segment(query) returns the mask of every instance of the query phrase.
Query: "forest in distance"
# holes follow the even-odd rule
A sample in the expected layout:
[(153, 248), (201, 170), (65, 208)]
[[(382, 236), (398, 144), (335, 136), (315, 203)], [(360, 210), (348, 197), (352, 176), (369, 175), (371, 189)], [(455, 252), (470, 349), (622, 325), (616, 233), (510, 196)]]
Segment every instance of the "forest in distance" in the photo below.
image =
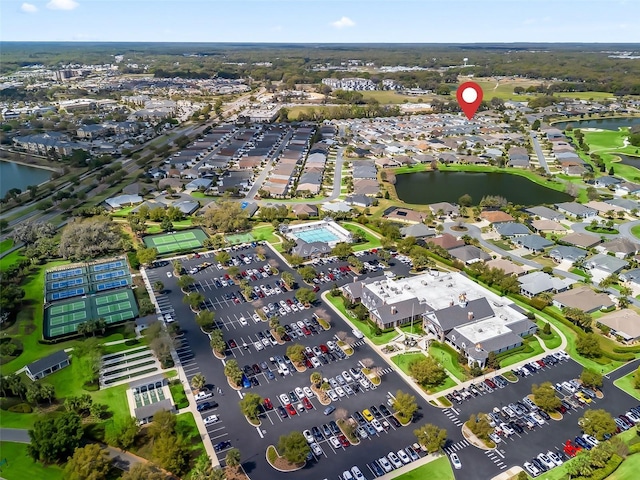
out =
[[(636, 55), (640, 54), (640, 44), (548, 44), (544, 43), (482, 44), (286, 44), (152, 43), (1, 42), (2, 56), (0, 74), (6, 74), (26, 66), (41, 64), (50, 67), (73, 64), (96, 64), (113, 63), (115, 55), (123, 55), (128, 65), (139, 64), (138, 68), (122, 66), (121, 73), (150, 73), (158, 77), (206, 78), (215, 77), (231, 78), (250, 77), (259, 81), (281, 81), (288, 85), (321, 83), (321, 78), (353, 76), (353, 71), (322, 71), (316, 67), (329, 65), (336, 66), (353, 59), (377, 66), (417, 66), (426, 70), (383, 72), (365, 68), (357, 72), (357, 76), (395, 80), (405, 86), (435, 90), (440, 83), (456, 83), (458, 75), (491, 76), (514, 76), (547, 80), (555, 92), (604, 91), (615, 95), (640, 94), (640, 61), (621, 58), (611, 58), (612, 52), (629, 52)], [(462, 66), (466, 57), (469, 65)]]

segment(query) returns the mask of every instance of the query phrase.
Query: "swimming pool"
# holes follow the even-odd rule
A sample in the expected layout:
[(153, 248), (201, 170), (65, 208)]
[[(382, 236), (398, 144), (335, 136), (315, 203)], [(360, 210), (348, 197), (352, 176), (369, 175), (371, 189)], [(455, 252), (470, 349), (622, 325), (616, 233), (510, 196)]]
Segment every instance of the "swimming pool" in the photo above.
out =
[(332, 242), (339, 242), (341, 239), (335, 234), (326, 227), (318, 227), (313, 229), (302, 231), (296, 231), (294, 234), (296, 237), (308, 243), (319, 242), (331, 243)]

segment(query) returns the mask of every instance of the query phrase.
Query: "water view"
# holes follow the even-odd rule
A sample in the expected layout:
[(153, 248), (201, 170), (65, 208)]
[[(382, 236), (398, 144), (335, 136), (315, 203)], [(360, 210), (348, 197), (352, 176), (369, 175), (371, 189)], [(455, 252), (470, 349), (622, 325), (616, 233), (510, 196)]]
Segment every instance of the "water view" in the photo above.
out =
[(461, 195), (467, 194), (471, 196), (474, 204), (478, 204), (484, 195), (501, 195), (514, 204), (527, 205), (547, 204), (571, 201), (572, 197), (568, 194), (544, 187), (517, 175), (493, 172), (451, 172), (431, 171), (408, 174), (401, 174), (396, 176), (396, 189), (399, 199), (407, 203), (420, 204), (427, 204), (444, 201), (456, 203)]
[(38, 185), (50, 179), (53, 172), (43, 169), (27, 166), (5, 161), (0, 161), (0, 197), (4, 197), (7, 192), (13, 188), (17, 188), (24, 192), (27, 186), (34, 185)]
[(617, 131), (621, 127), (629, 127), (637, 125), (640, 125), (640, 117), (623, 117), (621, 118), (615, 118), (595, 119), (571, 121), (566, 121), (554, 123), (552, 126), (561, 130), (564, 130), (569, 123), (575, 128), (594, 128)]

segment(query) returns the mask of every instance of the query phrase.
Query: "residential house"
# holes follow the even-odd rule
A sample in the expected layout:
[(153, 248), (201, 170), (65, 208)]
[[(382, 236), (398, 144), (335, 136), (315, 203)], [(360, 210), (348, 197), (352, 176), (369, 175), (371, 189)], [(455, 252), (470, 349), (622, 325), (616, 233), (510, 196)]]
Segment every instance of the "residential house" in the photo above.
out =
[(370, 198), (365, 195), (353, 195), (345, 198), (345, 202), (350, 205), (356, 206), (364, 208), (369, 207), (374, 203)]
[(638, 288), (640, 288), (640, 268), (635, 268), (619, 274), (620, 280), (633, 284)]
[(59, 351), (28, 364), (25, 368), (25, 373), (32, 381), (36, 381), (45, 377), (57, 371), (70, 365), (70, 356), (63, 350), (59, 350)]
[(508, 222), (506, 223), (499, 223), (493, 225), (494, 230), (504, 238), (514, 238), (523, 236), (531, 234), (531, 232), (524, 224), (512, 222)]
[(176, 202), (171, 205), (177, 208), (185, 215), (190, 215), (194, 213), (200, 206), (199, 201), (185, 200)]
[(518, 282), (520, 283), (521, 293), (525, 296), (531, 298), (541, 293), (546, 292), (558, 293), (566, 290), (576, 281), (571, 279), (561, 279), (540, 271), (535, 271), (519, 277)]
[(524, 248), (530, 251), (535, 252), (543, 252), (545, 249), (554, 245), (554, 243), (539, 235), (533, 234), (528, 235), (520, 236), (513, 238), (512, 242), (520, 248)]
[(595, 187), (602, 188), (614, 187), (614, 186), (622, 183), (623, 181), (621, 179), (611, 176), (601, 176), (593, 180), (593, 184)]
[(597, 210), (575, 202), (563, 202), (555, 205), (558, 210), (563, 213), (579, 219), (586, 219), (594, 217), (598, 214)]
[(424, 224), (420, 223), (421, 224), (415, 224), (409, 225), (400, 229), (400, 232), (403, 238), (410, 237), (419, 238), (432, 237), (436, 234), (435, 230), (431, 229)]
[(634, 343), (640, 340), (640, 315), (633, 310), (629, 309), (622, 309), (603, 315), (597, 319), (597, 323), (605, 326), (610, 329), (610, 335), (621, 338), (628, 343)]
[(602, 253), (611, 253), (620, 258), (626, 258), (637, 254), (640, 250), (640, 244), (636, 243), (626, 238), (616, 238), (601, 244), (596, 247), (596, 250)]
[(628, 262), (626, 260), (605, 254), (599, 254), (587, 259), (584, 263), (585, 268), (592, 270), (599, 270), (605, 276), (620, 272), (624, 268), (628, 266)]
[(604, 201), (607, 203), (621, 208), (627, 213), (631, 213), (640, 209), (640, 204), (636, 201), (628, 199), (622, 198), (616, 198)]
[(304, 216), (309, 217), (314, 217), (318, 216), (318, 209), (316, 205), (310, 204), (295, 204), (292, 208), (292, 212), (298, 217)]
[(523, 267), (507, 259), (503, 258), (497, 258), (486, 262), (487, 267), (498, 269), (503, 271), (507, 275), (511, 275), (518, 276), (522, 275), (525, 271)]
[(558, 222), (565, 220), (565, 216), (561, 213), (545, 206), (536, 206), (528, 208), (524, 211), (535, 217), (539, 217), (542, 219), (550, 220)]
[(354, 194), (374, 196), (377, 195), (380, 190), (380, 187), (377, 180), (369, 179), (358, 179), (354, 181)]
[(434, 216), (443, 215), (452, 218), (459, 216), (459, 209), (457, 205), (454, 205), (448, 202), (437, 202), (439, 203), (430, 204), (429, 207)]
[(565, 243), (583, 248), (590, 248), (602, 242), (598, 236), (584, 233), (576, 232), (578, 233), (571, 233), (559, 238), (558, 237), (558, 242)]
[(553, 296), (553, 304), (560, 309), (567, 308), (577, 308), (587, 313), (591, 313), (597, 311), (615, 307), (615, 304), (607, 294), (603, 293), (597, 293), (587, 286), (580, 287), (564, 291)]
[(619, 207), (606, 202), (600, 201), (590, 201), (584, 205), (597, 211), (600, 216), (608, 214), (610, 212), (617, 213), (625, 210), (621, 207)]
[(614, 193), (619, 196), (630, 195), (636, 195), (640, 194), (640, 185), (629, 182), (623, 182), (614, 186)]
[(572, 263), (572, 264), (578, 261), (587, 257), (588, 253), (587, 251), (577, 247), (573, 246), (558, 245), (552, 249), (548, 251), (549, 256), (555, 261), (559, 263), (563, 261), (568, 261)]
[(392, 207), (382, 215), (389, 220), (395, 221), (399, 221), (405, 223), (422, 223), (426, 219), (428, 215), (426, 213), (413, 210), (406, 208)]
[(292, 254), (300, 256), (305, 259), (318, 257), (323, 256), (331, 252), (331, 248), (328, 243), (324, 242), (307, 242), (301, 239), (297, 239), (296, 244), (292, 250)]
[(143, 199), (140, 195), (119, 195), (119, 196), (108, 198), (104, 202), (109, 209), (117, 209), (122, 208), (125, 206), (131, 206), (138, 203), (142, 203)]
[(566, 231), (565, 227), (561, 223), (551, 220), (546, 220), (543, 219), (539, 220), (535, 220), (531, 222), (531, 225), (535, 231), (542, 233), (558, 234)]
[(490, 260), (492, 258), (490, 255), (479, 248), (473, 245), (465, 245), (449, 250), (450, 255), (455, 258), (463, 262), (468, 265), (477, 262)]
[(428, 243), (432, 243), (448, 251), (465, 245), (465, 243), (462, 239), (458, 239), (452, 235), (448, 233), (442, 233), (444, 234), (434, 237), (428, 239)]
[(185, 185), (185, 189), (190, 191), (203, 190), (205, 191), (211, 187), (213, 180), (205, 178), (197, 178)]
[(501, 223), (513, 222), (516, 220), (512, 216), (506, 213), (499, 210), (488, 210), (481, 212), (480, 217), (485, 220), (492, 224)]
[(80, 127), (76, 130), (76, 134), (79, 138), (84, 139), (92, 140), (96, 138), (100, 137), (108, 133), (108, 129), (104, 126), (99, 124), (93, 124), (89, 125), (84, 125)]
[(527, 168), (530, 166), (529, 155), (526, 149), (521, 147), (511, 147), (508, 152), (508, 166), (513, 167), (518, 167)]

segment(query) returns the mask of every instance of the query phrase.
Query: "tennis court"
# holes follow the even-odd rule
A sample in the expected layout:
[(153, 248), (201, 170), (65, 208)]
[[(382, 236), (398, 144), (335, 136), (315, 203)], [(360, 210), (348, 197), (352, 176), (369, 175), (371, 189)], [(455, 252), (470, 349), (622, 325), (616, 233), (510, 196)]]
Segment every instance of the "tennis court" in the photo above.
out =
[(128, 279), (119, 279), (121, 280), (116, 280), (104, 283), (98, 284), (96, 286), (96, 291), (102, 291), (119, 287), (125, 286), (129, 283)]
[(235, 234), (225, 235), (225, 239), (229, 245), (235, 245), (254, 242), (255, 240), (251, 233), (244, 233), (242, 234)]
[(70, 277), (82, 275), (83, 271), (81, 268), (75, 268), (73, 269), (66, 270), (51, 272), (50, 275), (50, 279), (55, 280), (62, 279)]
[(51, 285), (51, 289), (56, 289), (54, 290), (62, 289), (73, 286), (80, 285), (84, 283), (84, 279), (81, 277), (77, 277), (72, 279), (57, 282), (53, 282)]
[(193, 229), (176, 233), (147, 236), (144, 240), (145, 245), (150, 248), (156, 248), (160, 254), (177, 251), (198, 249), (202, 247), (203, 243), (207, 236), (201, 229)]
[(99, 272), (107, 270), (110, 270), (118, 268), (125, 266), (125, 265), (124, 261), (120, 260), (116, 260), (118, 261), (113, 261), (111, 262), (94, 265), (91, 266), (92, 271), (95, 272)]
[(110, 271), (105, 273), (100, 273), (94, 274), (94, 277), (96, 281), (106, 280), (119, 277), (125, 276), (127, 273), (126, 271), (121, 269), (121, 270)]
[(85, 293), (85, 287), (80, 287), (82, 288), (70, 289), (59, 292), (53, 292), (50, 296), (50, 300), (62, 300), (71, 297), (81, 295)]
[(46, 308), (45, 313), (44, 337), (51, 338), (71, 334), (77, 332), (78, 324), (91, 320), (96, 320), (101, 318), (108, 324), (134, 319), (139, 314), (133, 292), (129, 288), (119, 291), (91, 295), (81, 300), (59, 302)]

